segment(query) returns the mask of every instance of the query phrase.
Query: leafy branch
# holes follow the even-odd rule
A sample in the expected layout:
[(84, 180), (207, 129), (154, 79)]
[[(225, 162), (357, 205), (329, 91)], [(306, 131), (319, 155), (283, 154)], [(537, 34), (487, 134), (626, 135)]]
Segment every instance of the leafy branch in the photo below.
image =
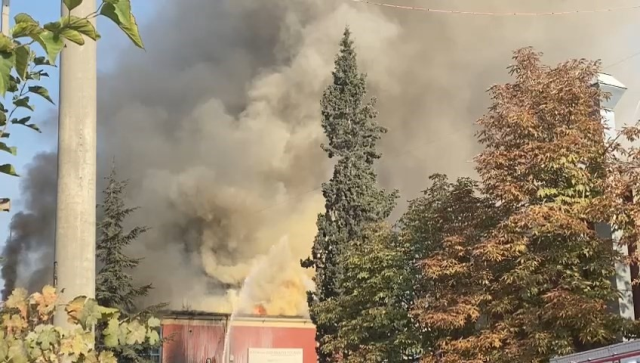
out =
[(95, 348), (96, 338), (94, 330), (98, 323), (107, 327), (102, 333), (104, 345), (108, 348), (121, 348), (144, 343), (155, 344), (160, 340), (157, 329), (161, 322), (153, 316), (147, 319), (120, 319), (120, 312), (116, 309), (101, 307), (95, 300), (81, 296), (74, 299), (64, 307), (71, 327), (66, 329), (52, 325), (51, 320), (57, 305), (57, 297), (55, 289), (47, 285), (42, 292), (28, 296), (25, 289), (16, 289), (0, 310), (0, 363), (18, 363), (41, 362), (49, 363), (66, 362), (117, 363), (114, 353), (107, 350), (99, 350)]
[[(43, 78), (49, 77), (42, 67), (55, 66), (56, 60), (68, 41), (83, 47), (86, 38), (96, 41), (101, 38), (94, 25), (94, 19), (100, 16), (106, 17), (115, 23), (137, 47), (144, 49), (144, 45), (139, 34), (137, 22), (131, 11), (131, 0), (103, 0), (96, 11), (84, 17), (73, 16), (73, 10), (82, 4), (83, 0), (62, 0), (69, 12), (58, 20), (42, 25), (28, 14), (20, 13), (14, 17), (15, 25), (10, 31), (10, 35), (0, 34), (0, 96), (5, 98), (8, 93), (12, 94), (12, 106), (9, 111), (0, 101), (0, 150), (16, 156), (18, 147), (8, 145), (5, 140), (10, 137), (9, 125), (22, 125), (39, 132), (39, 128), (32, 122), (30, 116), (18, 118), (13, 115), (20, 108), (35, 111), (30, 97), (35, 94), (54, 104), (47, 89), (37, 83)], [(14, 176), (18, 176), (13, 164), (0, 164), (0, 173)], [(44, 55), (38, 56), (36, 50), (38, 46)]]

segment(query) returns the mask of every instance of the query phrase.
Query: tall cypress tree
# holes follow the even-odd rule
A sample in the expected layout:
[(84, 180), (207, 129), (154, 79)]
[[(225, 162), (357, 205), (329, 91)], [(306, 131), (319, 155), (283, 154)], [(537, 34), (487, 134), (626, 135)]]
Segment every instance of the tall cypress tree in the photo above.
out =
[(311, 317), (317, 329), (318, 355), (319, 362), (331, 362), (337, 359), (336, 354), (329, 349), (327, 343), (337, 336), (339, 323), (332, 318), (327, 308), (327, 303), (345, 293), (337, 283), (342, 269), (339, 262), (339, 257), (348, 246), (349, 242), (361, 239), (366, 224), (379, 222), (388, 217), (395, 205), (398, 192), (388, 193), (377, 187), (374, 163), (381, 156), (376, 150), (376, 144), (387, 130), (378, 125), (375, 119), (377, 114), (374, 108), (375, 99), (366, 100), (366, 76), (358, 72), (356, 56), (350, 31), (346, 28), (340, 44), (340, 51), (336, 58), (332, 84), (326, 89), (321, 100), (322, 113), (322, 126), (329, 142), (321, 146), (330, 158), (338, 158), (330, 182), (322, 184), (322, 191), (326, 201), (325, 206), (326, 211), (318, 216), (317, 225), (318, 231), (312, 250), (312, 256), (302, 263), (304, 267), (315, 268), (316, 291), (309, 294), (309, 304)]
[[(150, 317), (156, 311), (165, 305), (161, 304), (143, 309), (138, 309), (136, 305), (136, 299), (147, 295), (153, 285), (135, 286), (130, 271), (138, 266), (142, 259), (129, 257), (125, 253), (125, 248), (133, 242), (143, 233), (149, 229), (145, 227), (135, 227), (127, 232), (123, 226), (125, 219), (139, 208), (135, 207), (126, 207), (123, 199), (128, 182), (117, 179), (115, 168), (113, 168), (107, 179), (108, 183), (103, 193), (104, 199), (101, 205), (103, 214), (102, 218), (98, 225), (97, 258), (101, 266), (96, 279), (96, 299), (101, 306), (116, 308), (120, 310), (124, 319), (139, 316)], [(131, 346), (113, 351), (120, 363), (145, 362), (149, 361), (147, 357), (151, 349), (155, 349), (161, 346), (162, 340), (156, 344), (152, 345), (147, 343)], [(98, 342), (102, 340), (102, 335), (98, 334)], [(98, 326), (98, 332), (106, 327)]]

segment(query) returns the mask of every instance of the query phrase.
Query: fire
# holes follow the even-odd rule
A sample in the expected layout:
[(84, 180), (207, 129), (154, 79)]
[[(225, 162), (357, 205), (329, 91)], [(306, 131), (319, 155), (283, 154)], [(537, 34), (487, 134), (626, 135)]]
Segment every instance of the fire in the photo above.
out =
[(262, 316), (267, 315), (267, 312), (265, 308), (260, 304), (259, 304), (254, 307), (253, 314), (256, 315)]

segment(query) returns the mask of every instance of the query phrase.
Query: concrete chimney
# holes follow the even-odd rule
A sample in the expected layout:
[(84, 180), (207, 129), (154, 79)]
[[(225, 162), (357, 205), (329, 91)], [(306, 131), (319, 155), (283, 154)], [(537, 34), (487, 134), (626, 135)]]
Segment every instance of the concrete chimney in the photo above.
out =
[[(605, 143), (615, 138), (616, 132), (615, 114), (614, 109), (627, 89), (622, 83), (612, 76), (608, 74), (601, 73), (593, 84), (609, 95), (609, 99), (605, 99), (601, 100), (601, 114), (603, 117), (606, 128), (605, 133)], [(617, 302), (614, 302), (612, 308), (616, 310), (622, 317), (634, 320), (635, 318), (630, 268), (628, 264), (621, 263), (616, 263), (615, 270), (616, 268), (615, 284), (620, 292), (620, 297)], [(621, 237), (621, 232), (612, 233), (611, 227), (606, 224), (596, 225), (596, 231), (604, 238), (612, 238), (615, 250), (627, 257), (629, 251), (627, 246), (622, 246), (618, 243)]]

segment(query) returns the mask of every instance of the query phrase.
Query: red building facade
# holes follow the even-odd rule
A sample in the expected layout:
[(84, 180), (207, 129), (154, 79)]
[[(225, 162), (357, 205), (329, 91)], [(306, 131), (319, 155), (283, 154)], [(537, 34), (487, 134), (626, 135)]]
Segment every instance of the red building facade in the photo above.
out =
[[(162, 363), (227, 363), (224, 359), (225, 337), (229, 338), (228, 346), (229, 350), (228, 363), (259, 363), (265, 361), (274, 361), (308, 363), (316, 363), (315, 340), (315, 328), (310, 320), (301, 318), (254, 316), (235, 317), (231, 320), (228, 315), (184, 312), (166, 314), (162, 321), (162, 337), (169, 339), (164, 345), (160, 354)], [(274, 358), (279, 354), (282, 358)]]

